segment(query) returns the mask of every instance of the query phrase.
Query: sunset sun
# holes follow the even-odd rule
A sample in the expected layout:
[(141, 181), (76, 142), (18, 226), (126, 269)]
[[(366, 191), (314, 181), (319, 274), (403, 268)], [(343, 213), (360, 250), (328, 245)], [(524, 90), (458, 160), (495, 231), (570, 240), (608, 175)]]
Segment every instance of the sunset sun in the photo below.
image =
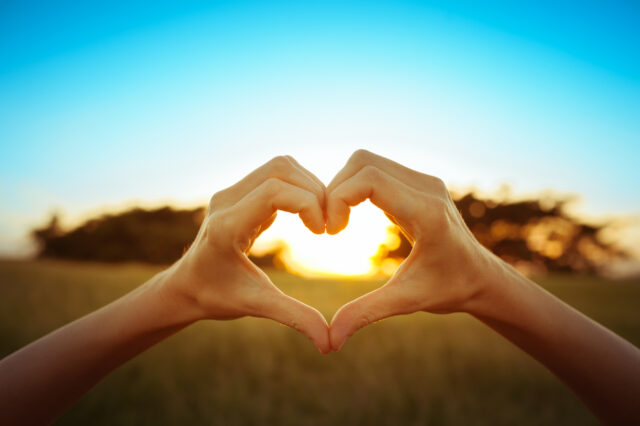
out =
[(394, 249), (399, 243), (398, 237), (389, 230), (390, 223), (383, 213), (368, 202), (361, 205), (352, 209), (350, 221), (346, 229), (336, 235), (315, 235), (305, 228), (298, 217), (292, 214), (279, 212), (276, 222), (256, 242), (252, 251), (255, 255), (261, 255), (282, 244), (281, 259), (288, 270), (301, 275), (311, 277), (341, 276), (366, 277), (378, 274), (391, 274), (395, 268), (386, 261), (381, 267), (375, 259), (381, 245)]

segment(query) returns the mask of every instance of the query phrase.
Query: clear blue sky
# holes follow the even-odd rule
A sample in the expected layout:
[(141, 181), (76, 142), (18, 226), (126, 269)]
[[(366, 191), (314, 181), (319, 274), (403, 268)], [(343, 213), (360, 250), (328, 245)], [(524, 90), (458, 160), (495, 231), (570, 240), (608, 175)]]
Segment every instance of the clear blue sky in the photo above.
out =
[(126, 203), (150, 203), (171, 200), (181, 203), (201, 202), (217, 189), (228, 185), (273, 155), (290, 152), (327, 182), (354, 148), (366, 147), (428, 173), (439, 175), (452, 185), (493, 190), (502, 182), (510, 183), (517, 194), (549, 188), (582, 195), (581, 212), (587, 215), (618, 215), (640, 213), (640, 5), (636, 2), (564, 2), (550, 1), (520, 2), (271, 2), (152, 2), (130, 1), (88, 2), (20, 0), (0, 2), (0, 254), (24, 250), (27, 230), (43, 222), (52, 209), (59, 209), (72, 218)]

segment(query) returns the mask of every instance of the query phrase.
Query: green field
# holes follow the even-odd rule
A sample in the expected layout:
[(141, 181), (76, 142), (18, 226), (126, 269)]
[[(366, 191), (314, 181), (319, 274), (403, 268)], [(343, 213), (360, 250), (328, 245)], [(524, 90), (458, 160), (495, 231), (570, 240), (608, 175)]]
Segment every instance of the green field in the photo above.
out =
[[(271, 321), (251, 318), (227, 322), (200, 322), (157, 346), (117, 370), (60, 419), (59, 424), (97, 425), (188, 424), (253, 425), (326, 425), (519, 424), (597, 424), (581, 403), (541, 366), (473, 318), (461, 314), (442, 316), (423, 313), (381, 321), (357, 333), (339, 353), (322, 357), (302, 335)], [(155, 267), (140, 265), (118, 265), (48, 262), (0, 262), (0, 356), (4, 356), (30, 341), (122, 295), (158, 271)], [(555, 276), (540, 281), (548, 290), (640, 346), (640, 282), (610, 282), (600, 278)], [(269, 274), (285, 292), (320, 309), (328, 319), (345, 302), (377, 286), (381, 282), (306, 280), (275, 270)]]

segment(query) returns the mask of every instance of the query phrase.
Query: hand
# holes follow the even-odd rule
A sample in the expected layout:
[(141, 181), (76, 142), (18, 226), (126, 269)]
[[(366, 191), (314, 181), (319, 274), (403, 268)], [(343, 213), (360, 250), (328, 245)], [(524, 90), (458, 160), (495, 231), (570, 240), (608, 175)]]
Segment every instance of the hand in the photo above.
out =
[(325, 186), (319, 179), (301, 166), (292, 157), (275, 158), (253, 172), (236, 184), (215, 194), (212, 198), (205, 218), (193, 243), (186, 253), (171, 269), (171, 282), (176, 292), (185, 300), (195, 319), (231, 319), (247, 316), (270, 318), (304, 333), (322, 354), (330, 351), (327, 323), (322, 314), (315, 309), (281, 292), (258, 267), (248, 259), (247, 254), (256, 238), (274, 222), (277, 210), (298, 213), (305, 225), (314, 233), (321, 234), (325, 229), (324, 210)]
[(332, 348), (337, 351), (355, 331), (375, 321), (391, 316), (422, 311), (437, 313), (446, 313), (470, 310), (482, 291), (480, 278), (490, 270), (495, 257), (481, 246), (466, 226), (442, 181), (438, 178), (417, 172), (392, 161), (364, 150), (359, 150), (354, 153), (345, 166), (335, 177), (327, 189), (327, 232), (334, 235), (347, 226), (351, 206), (355, 206), (368, 198), (386, 213), (390, 220), (400, 227), (413, 246), (412, 251), (388, 282), (383, 286), (345, 305), (336, 312), (330, 327), (330, 336)]

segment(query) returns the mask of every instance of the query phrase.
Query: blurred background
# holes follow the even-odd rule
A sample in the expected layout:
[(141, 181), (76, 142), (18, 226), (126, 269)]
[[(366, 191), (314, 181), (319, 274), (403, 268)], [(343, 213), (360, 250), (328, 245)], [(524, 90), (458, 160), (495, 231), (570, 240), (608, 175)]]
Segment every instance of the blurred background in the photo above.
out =
[[(114, 1), (103, 3), (25, 0), (0, 2), (0, 259), (0, 357), (126, 292), (178, 258), (196, 234), (210, 195), (232, 184), (274, 156), (290, 154), (327, 184), (355, 149), (364, 148), (446, 181), (469, 228), (484, 245), (563, 299), (640, 345), (640, 167), (640, 6), (634, 2), (474, 2), (386, 2)], [(485, 424), (595, 423), (594, 419), (546, 370), (466, 316), (414, 315), (378, 323), (355, 336), (341, 353), (321, 358), (302, 337), (276, 324), (254, 319), (197, 325), (152, 349), (108, 378), (59, 421), (63, 424), (217, 423), (222, 424)], [(284, 213), (256, 243), (251, 257), (284, 291), (320, 309), (329, 319), (341, 304), (383, 283), (412, 248), (381, 212), (367, 202), (354, 209), (348, 229), (336, 236), (310, 234), (295, 216)]]

